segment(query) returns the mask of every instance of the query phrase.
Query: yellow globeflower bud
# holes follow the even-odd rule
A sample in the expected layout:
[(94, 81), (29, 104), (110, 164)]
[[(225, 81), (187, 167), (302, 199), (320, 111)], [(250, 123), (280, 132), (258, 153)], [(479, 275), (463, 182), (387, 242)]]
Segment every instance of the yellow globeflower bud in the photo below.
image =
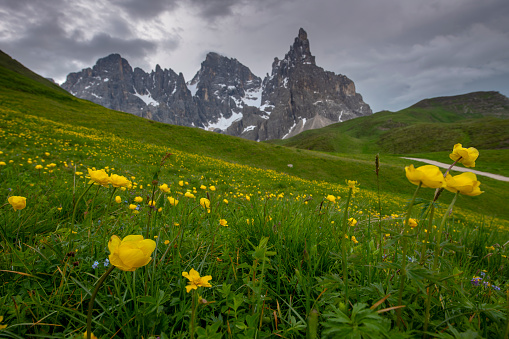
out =
[(459, 192), (462, 194), (470, 196), (475, 196), (479, 195), (483, 193), (480, 189), (481, 182), (477, 180), (476, 174), (470, 172), (466, 172), (459, 175), (452, 176), (448, 173), (445, 179), (446, 181), (446, 189), (454, 193)]
[(476, 148), (472, 147), (466, 148), (462, 147), (462, 144), (458, 143), (459, 144), (455, 144), (452, 153), (448, 156), (450, 156), (451, 160), (456, 161), (462, 163), (466, 167), (475, 167), (475, 160), (479, 157), (479, 152)]
[(11, 205), (15, 211), (24, 209), (26, 206), (26, 198), (21, 196), (12, 196), (8, 198), (8, 201)]
[(422, 187), (433, 188), (440, 188), (445, 186), (445, 180), (442, 173), (437, 166), (431, 165), (426, 165), (416, 168), (412, 165), (405, 167), (405, 170), (407, 178), (410, 182), (416, 185), (420, 183)]
[(122, 240), (114, 234), (109, 241), (108, 246), (110, 252), (109, 259), (111, 264), (125, 271), (133, 271), (138, 268), (146, 265), (152, 260), (151, 255), (156, 247), (156, 242), (150, 239), (145, 239), (140, 235), (128, 235)]

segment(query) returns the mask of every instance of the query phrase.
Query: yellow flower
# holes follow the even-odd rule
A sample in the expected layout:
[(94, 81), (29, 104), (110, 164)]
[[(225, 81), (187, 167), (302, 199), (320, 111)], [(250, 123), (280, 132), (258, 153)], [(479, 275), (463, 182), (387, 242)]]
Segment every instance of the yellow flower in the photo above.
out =
[(113, 187), (126, 187), (131, 183), (125, 176), (121, 176), (116, 174), (111, 174), (110, 179), (110, 183), (111, 183)]
[(356, 236), (352, 236), (351, 239), (351, 241), (355, 244), (359, 243), (358, 242), (355, 237)]
[(228, 204), (228, 200), (227, 199), (223, 199), (223, 202), (226, 204)]
[(184, 186), (184, 182), (183, 181), (179, 181), (179, 185), (182, 186)]
[(462, 144), (458, 143), (459, 144), (455, 144), (452, 152), (449, 156), (451, 160), (456, 161), (462, 163), (466, 167), (475, 167), (475, 160), (479, 157), (479, 153), (477, 149), (473, 147), (465, 148), (462, 147)]
[(450, 191), (454, 193), (459, 192), (462, 194), (470, 196), (475, 196), (479, 195), (484, 192), (479, 189), (481, 182), (477, 180), (476, 174), (470, 172), (466, 172), (459, 175), (452, 176), (448, 173), (445, 179), (446, 183), (445, 188)]
[(210, 200), (206, 198), (201, 198), (200, 200), (200, 204), (203, 208), (208, 209), (210, 209)]
[(353, 218), (349, 218), (348, 221), (349, 226), (353, 227), (354, 226), (357, 224), (357, 220)]
[(143, 202), (143, 198), (139, 196), (138, 196), (136, 197), (135, 197), (134, 201), (138, 203)]
[(12, 196), (8, 198), (8, 201), (12, 206), (15, 211), (24, 209), (26, 206), (26, 199), (25, 197), (17, 196)]
[(108, 246), (110, 252), (109, 259), (112, 264), (122, 270), (127, 271), (133, 271), (138, 268), (146, 265), (152, 260), (151, 255), (156, 247), (155, 241), (148, 239), (144, 239), (142, 235), (128, 235), (122, 240), (114, 234), (109, 241)]
[(358, 181), (347, 180), (346, 182), (348, 187), (352, 189), (355, 189), (356, 187), (356, 186), (360, 185), (356, 182)]
[(162, 191), (166, 193), (169, 193), (170, 191), (170, 189), (167, 184), (163, 184), (159, 186), (159, 189)]
[(115, 200), (117, 203), (121, 203), (122, 201), (121, 197), (120, 196), (116, 196), (115, 199)]
[(412, 228), (416, 227), (418, 224), (416, 219), (410, 218), (409, 217), (408, 225)]
[(90, 179), (89, 184), (93, 183), (97, 185), (106, 186), (110, 183), (110, 178), (109, 176), (104, 169), (98, 170), (93, 170), (89, 168), (88, 171), (89, 176), (91, 180)]
[(163, 210), (162, 206), (161, 208), (160, 206), (157, 211), (160, 212), (164, 211)]
[(165, 240), (164, 243), (166, 245), (167, 245), (171, 242), (169, 240)]
[(188, 279), (188, 285), (186, 286), (186, 290), (188, 293), (193, 289), (197, 290), (196, 289), (201, 286), (202, 287), (212, 287), (212, 286), (209, 282), (212, 278), (212, 276), (208, 275), (209, 276), (200, 277), (199, 273), (196, 270), (192, 269), (188, 272), (190, 273), (184, 272), (182, 272), (182, 276)]
[(179, 201), (173, 198), (173, 197), (169, 197), (167, 198), (169, 202), (172, 206), (176, 206), (177, 205)]
[(202, 185), (201, 184), (200, 189), (205, 190), (208, 188), (204, 185)]
[(3, 161), (0, 161), (0, 166), (4, 166), (7, 164)]
[(211, 191), (215, 191), (216, 190), (215, 186), (211, 186), (209, 188)]
[(227, 222), (228, 221), (224, 219), (220, 219), (220, 225), (222, 226), (226, 226), (224, 227), (228, 226)]
[(416, 168), (412, 165), (405, 167), (406, 176), (409, 181), (414, 184), (417, 185), (421, 184), (422, 187), (429, 188), (440, 188), (445, 186), (445, 180), (442, 173), (437, 166), (431, 165), (426, 165)]
[[(86, 338), (84, 339), (88, 338), (87, 336), (87, 332), (86, 330), (83, 334), (83, 338)], [(91, 339), (98, 339), (92, 332), (91, 334)]]
[(245, 197), (247, 201), (250, 201), (250, 197), (251, 196), (247, 195)]
[(36, 165), (35, 168), (37, 170), (39, 170), (43, 168), (43, 166), (39, 164), (40, 165)]
[(137, 205), (131, 204), (129, 205), (129, 209), (134, 210), (138, 209), (137, 208)]
[(192, 193), (188, 192), (186, 192), (185, 195), (185, 197), (191, 198), (195, 198), (195, 197)]
[[(7, 327), (7, 325), (2, 325), (0, 324), (0, 331), (1, 330)], [(3, 322), (3, 318), (5, 317), (1, 316), (0, 317), (0, 323), (2, 322)]]
[(148, 202), (148, 205), (151, 206), (155, 206), (156, 202), (152, 200)]
[(331, 195), (328, 195), (326, 198), (327, 200), (334, 203), (336, 199), (335, 196)]

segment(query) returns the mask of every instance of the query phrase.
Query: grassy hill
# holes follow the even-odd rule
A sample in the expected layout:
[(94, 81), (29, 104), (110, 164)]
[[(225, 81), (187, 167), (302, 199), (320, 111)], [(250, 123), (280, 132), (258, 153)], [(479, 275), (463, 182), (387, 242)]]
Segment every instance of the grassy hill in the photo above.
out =
[(509, 99), (496, 92), (476, 92), (460, 96), (424, 100), (410, 107), (397, 112), (390, 112), (386, 111), (336, 124), (330, 125), (321, 129), (306, 131), (294, 137), (284, 140), (273, 140), (269, 143), (291, 147), (328, 152), (347, 153), (370, 153), (405, 154), (444, 151), (449, 149), (451, 144), (460, 143), (481, 149), (496, 149), (507, 148), (509, 144)]
[[(290, 148), (268, 143), (261, 143), (192, 128), (164, 124), (140, 118), (130, 114), (110, 110), (90, 102), (76, 98), (49, 81), (33, 73), (3, 53), (0, 57), (0, 107), (10, 110), (11, 114), (18, 114), (22, 117), (34, 116), (73, 126), (93, 129), (105, 136), (113, 136), (142, 143), (167, 147), (172, 149), (262, 169), (272, 170), (305, 179), (344, 184), (346, 179), (354, 179), (362, 183), (362, 188), (373, 191), (377, 190), (377, 178), (374, 173), (374, 156), (379, 150), (375, 142), (377, 137), (388, 138), (391, 134), (385, 133), (388, 128), (398, 132), (401, 128), (411, 128), (412, 124), (432, 121), (451, 122), (460, 120), (458, 114), (446, 111), (442, 114), (423, 108), (414, 108), (395, 113), (385, 112), (349, 121), (299, 135), (294, 138), (281, 141), (283, 145), (294, 146)], [(409, 162), (384, 152), (381, 157), (380, 183), (385, 193), (399, 195), (404, 199), (410, 198), (411, 193), (403, 169)], [(464, 206), (475, 211), (509, 219), (509, 212), (499, 205), (509, 188), (509, 184), (483, 178), (483, 188), (490, 193), (480, 197), (466, 200)], [(316, 136), (315, 147), (300, 147), (339, 153), (334, 155), (300, 149), (289, 143), (310, 134)], [(427, 152), (417, 137), (411, 149), (417, 152)], [(456, 140), (444, 140), (443, 150), (451, 149)], [(482, 120), (491, 126), (501, 126), (499, 121)], [(325, 141), (331, 146), (323, 149)], [(309, 143), (311, 139), (302, 139)], [(471, 123), (465, 121), (456, 123)]]
[[(506, 332), (509, 241), (509, 216), (506, 206), (509, 184), (481, 177), (483, 194), (471, 197), (444, 191), (437, 204), (429, 205), (435, 189), (418, 189), (405, 178), (404, 167), (410, 163), (395, 155), (381, 154), (379, 193), (372, 152), (332, 154), (249, 141), (196, 129), (162, 124), (107, 109), (72, 96), (0, 54), (0, 131), (0, 252), (0, 338), (83, 338), (85, 330), (91, 338), (331, 338), (357, 333), (359, 337), (394, 338), (432, 336), (502, 337)], [(508, 169), (499, 150), (482, 150), (478, 164), (485, 162), (504, 171)], [(448, 152), (421, 154), (446, 159)]]

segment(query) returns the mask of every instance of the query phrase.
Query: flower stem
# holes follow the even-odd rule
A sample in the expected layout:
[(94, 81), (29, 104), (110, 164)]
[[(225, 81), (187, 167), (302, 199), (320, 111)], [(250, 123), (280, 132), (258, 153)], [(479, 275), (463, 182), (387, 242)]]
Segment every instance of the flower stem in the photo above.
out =
[(432, 202), (430, 208), (430, 212), (428, 220), (428, 226), (427, 231), (424, 238), (421, 253), (421, 257), (420, 264), (423, 265), (426, 257), (426, 250), (429, 237), (430, 233), (431, 233), (434, 215), (435, 207), (434, 202)]
[(192, 309), (190, 325), (190, 338), (193, 339), (194, 339), (195, 326), (196, 308), (196, 290), (193, 290), (192, 293)]
[(444, 226), (447, 219), (451, 212), (459, 194), (459, 190), (455, 195), (448, 208), (442, 219), (438, 232), (436, 241), (433, 268), (434, 271), (437, 267), (438, 263), (438, 257), (440, 256), (441, 248), (440, 244), (441, 238), (443, 231)]
[(91, 339), (91, 325), (93, 306), (95, 299), (96, 296), (100, 287), (104, 281), (113, 270), (116, 266), (112, 265), (111, 266), (101, 277), (97, 283), (97, 284), (91, 296), (91, 298), (89, 302), (89, 305), (87, 317), (87, 339)]
[[(150, 234), (150, 227), (152, 211), (155, 210), (155, 204), (154, 199), (155, 193), (155, 189), (158, 182), (154, 179), (152, 187), (152, 192), (151, 199), (149, 203), (148, 216), (146, 232), (146, 237), (144, 238), (149, 238)], [(154, 203), (154, 205), (151, 204)], [(155, 185), (154, 183), (155, 181)]]
[[(441, 248), (440, 244), (441, 238), (443, 231), (444, 226), (448, 216), (452, 210), (458, 196), (459, 192), (457, 192), (448, 208), (443, 217), (437, 234), (435, 248), (434, 259), (433, 264), (432, 271), (436, 271), (438, 264), (438, 257), (440, 256)], [(431, 285), (427, 290), (427, 295), (425, 315), (425, 320), (423, 330), (425, 332), (427, 331), (429, 323), (429, 318), (431, 299)], [(425, 333), (425, 337), (427, 336)]]
[[(402, 296), (404, 288), (404, 284), (406, 279), (407, 250), (407, 241), (406, 234), (409, 228), (409, 222), (411, 211), (418, 193), (421, 187), (422, 183), (420, 182), (410, 202), (406, 215), (405, 221), (403, 227), (403, 234), (401, 239), (402, 243), (402, 260), (400, 274), (400, 283), (398, 297), (398, 301), (397, 305), (400, 306), (402, 303)], [(401, 312), (402, 312), (401, 308), (397, 308), (397, 313), (398, 317), (397, 321), (397, 325), (401, 328)]]
[(71, 240), (70, 240), (68, 252), (72, 249), (72, 236), (74, 231), (76, 212), (77, 214), (77, 207), (79, 203), (83, 197), (89, 190), (93, 185), (93, 183), (88, 186), (88, 187), (78, 198), (74, 205), (73, 213), (71, 221), (71, 232), (70, 234)]
[(353, 188), (350, 188), (349, 191), (345, 207), (343, 218), (341, 246), (342, 256), (343, 279), (345, 287), (345, 303), (348, 307), (348, 280), (347, 257), (347, 250), (346, 248), (348, 243), (347, 234), (348, 210), (353, 191)]
[(110, 208), (112, 199), (115, 192), (117, 188), (118, 187), (114, 187), (114, 188), (110, 196), (106, 212), (108, 213), (109, 209)]

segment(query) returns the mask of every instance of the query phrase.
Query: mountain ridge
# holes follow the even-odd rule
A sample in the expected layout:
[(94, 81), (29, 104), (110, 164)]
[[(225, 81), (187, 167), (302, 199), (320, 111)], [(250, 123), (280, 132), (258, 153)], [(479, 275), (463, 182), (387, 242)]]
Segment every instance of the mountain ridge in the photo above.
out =
[(127, 60), (115, 53), (100, 59), (94, 66), (68, 75), (62, 87), (77, 97), (92, 101), (109, 108), (126, 112), (157, 121), (184, 126), (191, 126), (257, 141), (285, 138), (294, 135), (299, 131), (325, 126), (332, 123), (372, 114), (370, 107), (355, 90), (355, 83), (345, 76), (324, 70), (316, 65), (315, 58), (311, 53), (307, 33), (301, 28), (288, 53), (280, 60), (276, 57), (272, 65), (272, 72), (263, 79), (253, 74), (249, 68), (234, 58), (229, 58), (213, 52), (208, 53), (200, 68), (191, 81), (186, 82), (182, 74), (169, 69), (162, 69), (157, 64), (155, 71), (148, 73), (139, 68), (132, 69)]

